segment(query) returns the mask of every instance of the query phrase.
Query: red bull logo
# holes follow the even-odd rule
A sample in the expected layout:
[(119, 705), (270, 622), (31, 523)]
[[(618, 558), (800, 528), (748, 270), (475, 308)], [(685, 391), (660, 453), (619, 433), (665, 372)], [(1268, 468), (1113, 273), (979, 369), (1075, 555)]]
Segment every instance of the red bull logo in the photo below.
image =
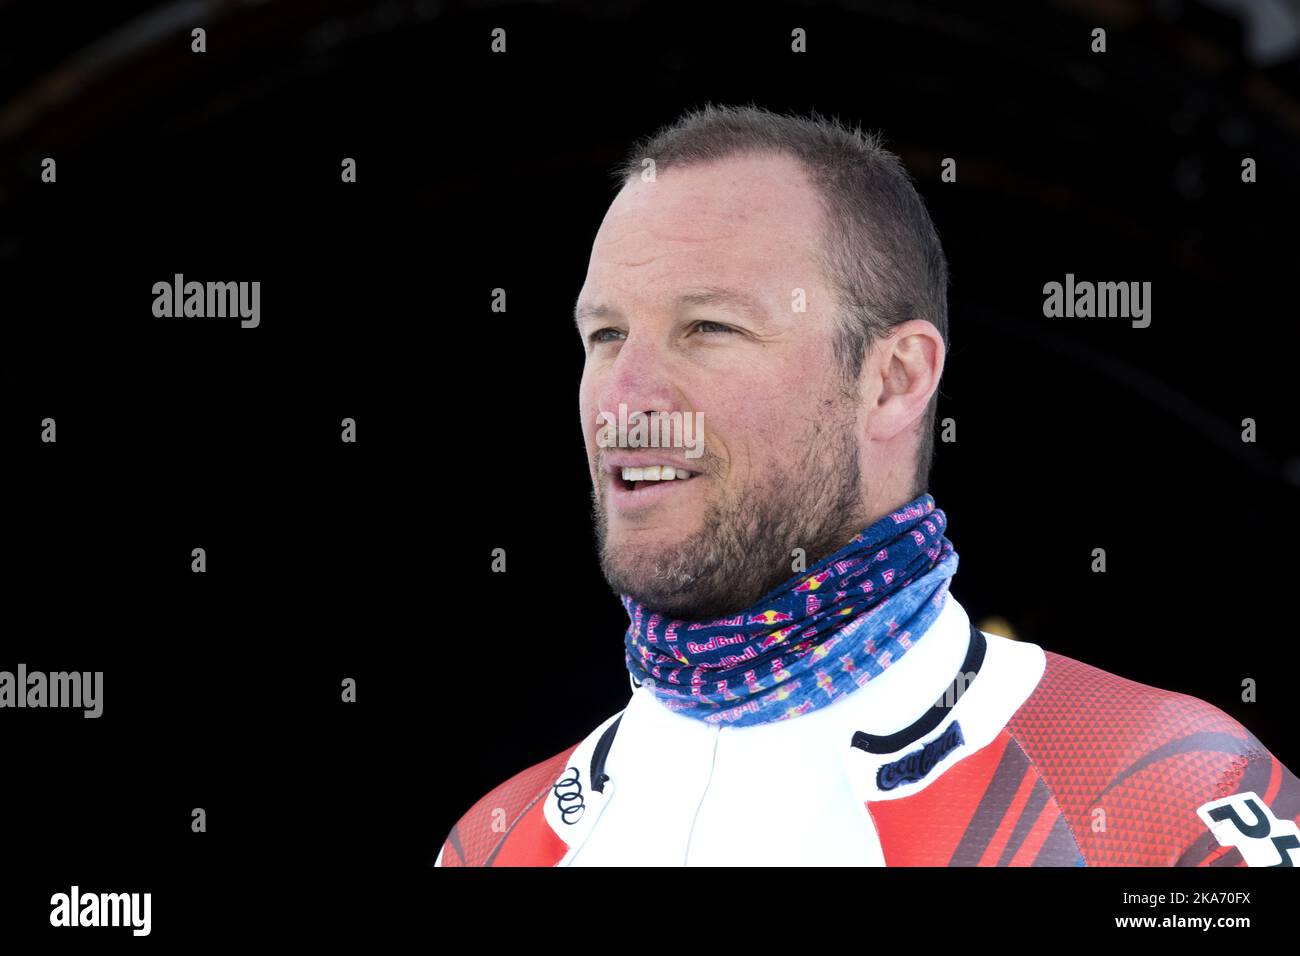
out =
[(725, 721), (734, 721), (748, 713), (757, 713), (760, 705), (755, 701), (750, 702), (709, 715), (704, 718), (706, 722), (715, 724)]
[(763, 698), (763, 706), (783, 701), (791, 697), (800, 685), (801, 681), (795, 680), (778, 688)]
[(740, 696), (730, 691), (728, 685), (728, 681), (724, 680), (715, 682), (715, 687), (724, 700), (729, 701), (735, 701), (743, 699)]
[(831, 577), (831, 571), (827, 570), (807, 578), (794, 588), (794, 592), (799, 592), (816, 591), (827, 580)]
[(772, 624), (788, 622), (794, 620), (791, 614), (777, 610), (767, 610), (751, 617), (747, 623), (752, 624)]
[(742, 614), (730, 619), (726, 619), (713, 623), (705, 623), (697, 622), (689, 624), (686, 630), (697, 630), (713, 626), (741, 626), (744, 622), (744, 616)]
[(751, 647), (744, 650), (740, 655), (726, 655), (713, 664), (709, 666), (715, 669), (723, 668), (728, 669), (738, 666), (747, 661), (755, 659), (758, 655), (758, 651)]
[(760, 650), (764, 651), (785, 641), (785, 639), (797, 629), (797, 625), (792, 625), (772, 632), (760, 644)]
[(796, 717), (809, 712), (812, 708), (812, 702), (809, 700), (795, 706), (787, 708), (785, 714), (786, 718)]
[(903, 508), (891, 515), (892, 520), (896, 523), (901, 523), (909, 519), (921, 517), (931, 509), (917, 505), (911, 505)]
[(744, 634), (731, 635), (721, 634), (712, 637), (706, 642), (687, 641), (687, 648), (692, 653), (699, 653), (717, 649), (731, 644), (742, 643), (747, 639)]

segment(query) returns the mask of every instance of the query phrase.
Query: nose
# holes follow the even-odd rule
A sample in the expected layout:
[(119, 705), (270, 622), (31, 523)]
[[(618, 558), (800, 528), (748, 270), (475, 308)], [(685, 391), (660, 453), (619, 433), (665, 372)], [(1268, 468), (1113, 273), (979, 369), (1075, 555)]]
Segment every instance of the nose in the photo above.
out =
[(629, 419), (637, 413), (648, 415), (685, 411), (680, 389), (676, 386), (671, 357), (648, 336), (639, 336), (632, 331), (622, 343), (614, 361), (602, 371), (595, 393), (598, 404), (597, 412), (605, 412), (619, 419), (621, 405), (625, 408), (624, 415)]

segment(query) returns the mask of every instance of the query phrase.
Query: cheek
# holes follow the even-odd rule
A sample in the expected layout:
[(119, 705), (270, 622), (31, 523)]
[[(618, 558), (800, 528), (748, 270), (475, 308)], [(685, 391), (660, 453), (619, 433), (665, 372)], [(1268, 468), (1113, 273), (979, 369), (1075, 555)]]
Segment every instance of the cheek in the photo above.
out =
[(594, 385), (592, 377), (584, 370), (579, 386), (578, 394), (580, 415), (583, 422), (584, 431), (586, 431), (596, 412), (594, 405)]
[(592, 380), (584, 373), (579, 389), (579, 414), (584, 443), (590, 456), (595, 449), (595, 435), (601, 424), (598, 418), (600, 410), (597, 406), (595, 395), (596, 391)]
[(714, 415), (705, 414), (707, 441), (718, 443), (714, 450), (723, 449), (740, 476), (755, 471), (777, 474), (790, 462), (804, 458), (810, 453), (809, 442), (816, 439), (810, 433), (818, 421), (825, 423), (828, 413), (820, 407), (814, 396), (797, 390), (760, 388), (754, 390), (744, 402), (711, 403)]
[(715, 402), (714, 424), (721, 430), (750, 441), (784, 441), (799, 433), (807, 413), (801, 409), (804, 397), (793, 393), (785, 394), (757, 386), (739, 401), (722, 403)]

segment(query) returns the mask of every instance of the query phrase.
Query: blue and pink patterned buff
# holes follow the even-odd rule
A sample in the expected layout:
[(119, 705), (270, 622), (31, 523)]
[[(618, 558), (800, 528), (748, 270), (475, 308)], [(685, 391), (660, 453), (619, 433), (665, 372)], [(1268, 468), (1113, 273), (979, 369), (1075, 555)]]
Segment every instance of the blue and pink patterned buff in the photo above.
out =
[(900, 658), (939, 616), (959, 559), (945, 534), (946, 516), (927, 492), (861, 531), (843, 548), (796, 575), (743, 612), (726, 619), (694, 622), (664, 618), (625, 595), (621, 597), (631, 622), (625, 636), (625, 661), (632, 676), (641, 684), (652, 680), (655, 697), (672, 711), (710, 723), (744, 726), (792, 718), (826, 705), (866, 683)]

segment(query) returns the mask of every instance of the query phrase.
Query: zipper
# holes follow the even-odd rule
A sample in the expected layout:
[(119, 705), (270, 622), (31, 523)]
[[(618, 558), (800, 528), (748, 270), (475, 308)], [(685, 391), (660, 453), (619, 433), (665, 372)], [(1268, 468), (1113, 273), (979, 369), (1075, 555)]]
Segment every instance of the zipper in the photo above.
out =
[(711, 759), (709, 772), (704, 789), (701, 794), (688, 834), (687, 844), (684, 858), (683, 866), (689, 866), (689, 857), (695, 826), (712, 781), (716, 764), (716, 757), (719, 739), (722, 727), (715, 727), (714, 744)]

